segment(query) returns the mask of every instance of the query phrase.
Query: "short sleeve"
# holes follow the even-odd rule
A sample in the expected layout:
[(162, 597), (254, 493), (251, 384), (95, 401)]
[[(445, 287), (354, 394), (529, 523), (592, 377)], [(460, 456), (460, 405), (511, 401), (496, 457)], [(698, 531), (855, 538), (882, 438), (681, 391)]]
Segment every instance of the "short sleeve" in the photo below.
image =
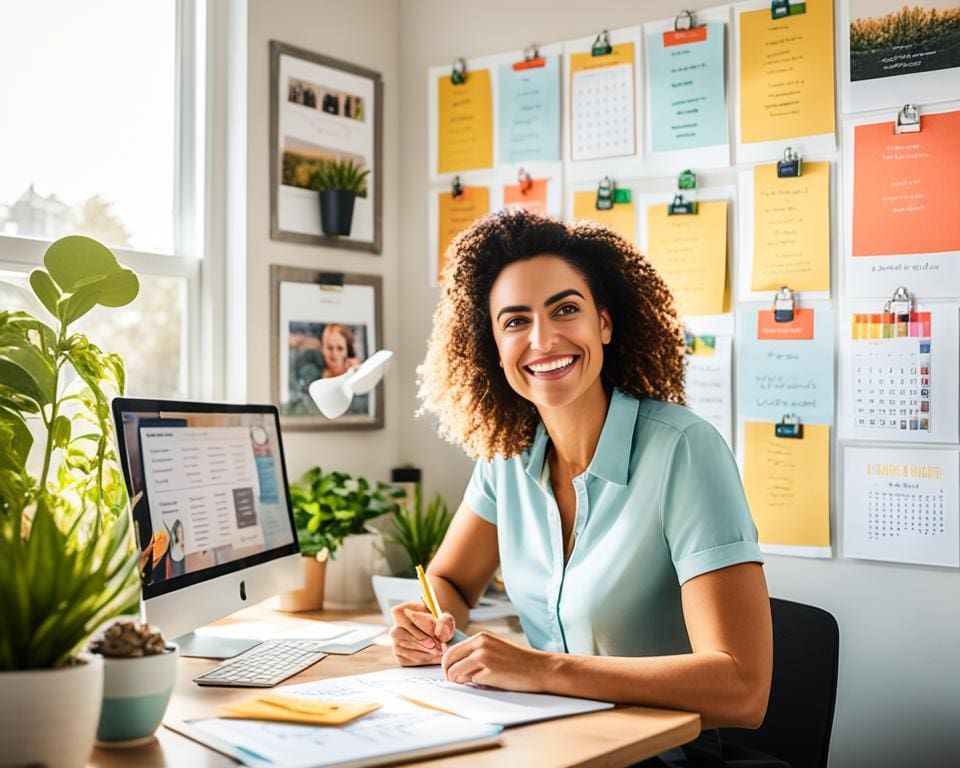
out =
[(751, 516), (735, 461), (723, 437), (709, 423), (701, 421), (684, 429), (676, 443), (672, 457), (668, 462), (661, 493), (661, 517), (664, 532), (680, 585), (696, 576), (733, 565), (748, 562), (764, 562), (757, 540), (757, 531)]
[(485, 521), (497, 525), (497, 508), (494, 478), (494, 467), (492, 462), (478, 460), (476, 464), (464, 495), (463, 503)]

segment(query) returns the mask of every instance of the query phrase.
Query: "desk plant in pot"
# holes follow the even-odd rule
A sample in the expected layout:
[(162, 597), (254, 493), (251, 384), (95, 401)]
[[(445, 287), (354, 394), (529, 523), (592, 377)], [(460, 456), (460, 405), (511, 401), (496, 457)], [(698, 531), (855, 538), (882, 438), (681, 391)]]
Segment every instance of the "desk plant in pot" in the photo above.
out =
[(351, 231), (354, 205), (357, 196), (364, 196), (366, 192), (366, 179), (370, 172), (350, 159), (346, 160), (320, 160), (311, 175), (310, 182), (311, 188), (318, 190), (320, 198), (321, 226), (323, 233), (329, 236), (340, 235), (349, 236)]
[(117, 307), (130, 303), (140, 290), (136, 274), (118, 264), (111, 251), (90, 238), (73, 236), (55, 241), (44, 254), (44, 266), (30, 274), (30, 288), (51, 317), (20, 311), (0, 311), (0, 623), (0, 765), (82, 766), (91, 752), (100, 713), (103, 678), (102, 658), (82, 651), (91, 634), (110, 618), (138, 607), (137, 555), (130, 532), (127, 497), (111, 436), (109, 394), (123, 392), (125, 370), (119, 357), (101, 350), (82, 334), (69, 331), (71, 324), (96, 306)]
[(301, 553), (305, 563), (305, 589), (289, 593), (281, 598), (281, 608), (286, 611), (321, 610), (326, 598), (327, 608), (343, 608), (364, 605), (374, 600), (370, 579), (373, 574), (384, 570), (380, 532), (369, 525), (371, 521), (395, 510), (402, 491), (383, 483), (372, 485), (365, 479), (336, 471), (325, 474), (318, 466), (307, 472), (298, 484), (293, 485), (290, 490)]

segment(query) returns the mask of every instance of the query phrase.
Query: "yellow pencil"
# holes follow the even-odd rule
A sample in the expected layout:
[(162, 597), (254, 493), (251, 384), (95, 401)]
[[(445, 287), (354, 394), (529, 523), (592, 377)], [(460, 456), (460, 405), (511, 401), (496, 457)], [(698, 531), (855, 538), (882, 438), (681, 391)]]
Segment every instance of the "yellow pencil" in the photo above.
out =
[[(441, 606), (434, 590), (422, 566), (418, 564), (416, 567), (417, 576), (420, 582), (422, 597), (424, 603), (435, 619), (441, 618)], [(451, 645), (469, 638), (466, 634), (459, 630), (455, 630), (454, 637), (446, 644)]]

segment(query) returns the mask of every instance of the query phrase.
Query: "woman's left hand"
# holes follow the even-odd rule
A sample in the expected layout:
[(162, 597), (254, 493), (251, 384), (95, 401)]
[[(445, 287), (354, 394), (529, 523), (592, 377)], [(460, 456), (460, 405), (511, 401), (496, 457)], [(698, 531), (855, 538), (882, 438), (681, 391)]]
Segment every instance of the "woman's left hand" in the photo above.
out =
[(485, 632), (481, 632), (468, 639), (448, 647), (442, 658), (441, 665), (447, 681), (462, 683), (474, 683), (514, 691), (538, 692), (545, 690), (545, 682), (550, 654), (518, 646), (498, 636)]

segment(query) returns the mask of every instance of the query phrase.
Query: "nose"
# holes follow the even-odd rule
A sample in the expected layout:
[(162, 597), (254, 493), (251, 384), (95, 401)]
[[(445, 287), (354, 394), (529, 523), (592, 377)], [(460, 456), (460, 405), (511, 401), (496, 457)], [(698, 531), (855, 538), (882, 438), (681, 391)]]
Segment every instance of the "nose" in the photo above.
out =
[(554, 328), (548, 319), (538, 315), (534, 317), (529, 338), (531, 349), (540, 352), (547, 352), (551, 351), (555, 344), (556, 336)]

